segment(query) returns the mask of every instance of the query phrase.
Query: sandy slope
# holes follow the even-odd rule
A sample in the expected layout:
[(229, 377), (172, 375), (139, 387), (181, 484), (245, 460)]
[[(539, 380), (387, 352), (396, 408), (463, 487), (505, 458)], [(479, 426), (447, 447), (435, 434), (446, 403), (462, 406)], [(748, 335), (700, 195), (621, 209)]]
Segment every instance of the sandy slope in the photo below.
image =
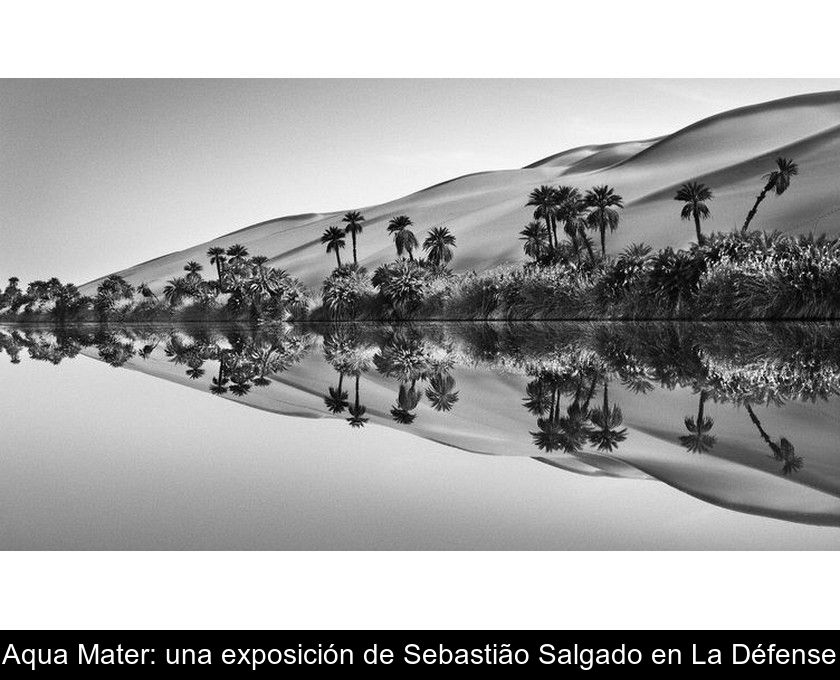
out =
[[(761, 178), (779, 154), (794, 157), (802, 170), (789, 192), (780, 198), (769, 197), (762, 206), (754, 226), (769, 230), (840, 233), (840, 91), (799, 96), (734, 110), (709, 118), (669, 135), (652, 140), (584, 146), (556, 154), (521, 169), (480, 172), (443, 182), (379, 206), (346, 206), (361, 209), (367, 220), (359, 247), (362, 264), (371, 267), (393, 257), (393, 247), (384, 230), (390, 217), (407, 213), (416, 224), (419, 237), (431, 226), (446, 225), (458, 237), (458, 247), (454, 267), (460, 271), (484, 268), (522, 258), (517, 232), (532, 217), (524, 198), (535, 185), (546, 183), (569, 184), (583, 189), (606, 183), (614, 186), (626, 200), (620, 231), (607, 241), (610, 251), (620, 250), (630, 243), (644, 241), (657, 246), (683, 246), (693, 239), (693, 225), (679, 220), (679, 206), (671, 198), (678, 184), (695, 178), (712, 186), (716, 195), (706, 230), (727, 230), (739, 226), (761, 186)], [(207, 247), (242, 243), (254, 254), (261, 253), (308, 284), (317, 285), (334, 265), (334, 257), (326, 255), (318, 240), (325, 226), (339, 223), (342, 213), (291, 215), (248, 227), (209, 242), (121, 271), (131, 282), (149, 281), (155, 288), (179, 272), (187, 260), (205, 261)]]

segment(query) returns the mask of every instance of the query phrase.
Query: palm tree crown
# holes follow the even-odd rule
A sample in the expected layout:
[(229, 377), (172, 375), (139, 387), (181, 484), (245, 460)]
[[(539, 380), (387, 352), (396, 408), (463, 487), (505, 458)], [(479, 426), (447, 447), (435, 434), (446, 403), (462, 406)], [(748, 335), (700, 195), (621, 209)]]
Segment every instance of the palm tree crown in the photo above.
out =
[(681, 218), (684, 220), (693, 219), (695, 223), (697, 240), (698, 245), (703, 245), (703, 239), (700, 224), (700, 219), (708, 219), (710, 216), (710, 211), (706, 203), (714, 197), (712, 191), (706, 184), (695, 182), (691, 182), (681, 185), (673, 199), (684, 203), (681, 212)]
[[(556, 232), (555, 211), (558, 205), (557, 198), (557, 190), (553, 187), (546, 185), (541, 185), (530, 193), (526, 206), (535, 206), (534, 219), (544, 219), (548, 233), (550, 248), (556, 246)], [(555, 237), (555, 241), (552, 243), (552, 233)]]
[(340, 228), (336, 226), (330, 226), (325, 230), (320, 239), (321, 243), (326, 245), (326, 253), (333, 252), (336, 254), (337, 267), (341, 267), (340, 250), (344, 248), (346, 244), (345, 239), (345, 232)]
[(548, 247), (548, 232), (545, 226), (539, 221), (531, 221), (520, 233), (520, 240), (524, 242), (523, 247), (526, 256), (533, 258), (536, 262), (545, 253)]
[(793, 176), (798, 175), (799, 168), (797, 164), (791, 159), (779, 156), (776, 160), (776, 169), (762, 177), (767, 181), (749, 213), (742, 228), (742, 232), (746, 232), (752, 219), (754, 218), (760, 204), (764, 199), (769, 191), (773, 191), (778, 195), (783, 194), (789, 187)]
[(207, 255), (210, 259), (210, 263), (213, 265), (220, 263), (224, 263), (226, 260), (225, 253), (225, 249), (221, 247), (217, 246), (208, 248)]
[(413, 224), (410, 218), (404, 214), (391, 219), (387, 227), (387, 232), (393, 235), (398, 257), (402, 256), (404, 252), (408, 252), (409, 258), (413, 260), (413, 252), (419, 245), (416, 237), (409, 227)]
[(216, 265), (218, 285), (220, 292), (222, 287), (223, 268), (227, 260), (224, 248), (216, 246), (208, 249), (207, 255), (210, 259), (210, 265)]
[(203, 266), (195, 261), (190, 261), (185, 265), (183, 269), (188, 273), (188, 278), (194, 279), (196, 278), (200, 278), (199, 272), (203, 271)]
[(455, 388), (455, 380), (451, 375), (445, 374), (440, 374), (431, 378), (429, 385), (425, 393), (428, 400), (436, 411), (450, 411), (459, 399), (459, 393)]
[(234, 244), (227, 249), (226, 253), (232, 264), (240, 265), (244, 263), (249, 254), (247, 248), (240, 244)]
[(424, 241), (423, 248), (428, 254), (429, 261), (436, 265), (449, 263), (452, 259), (453, 255), (453, 250), (456, 246), (456, 237), (445, 227), (435, 227), (428, 232), (428, 235)]

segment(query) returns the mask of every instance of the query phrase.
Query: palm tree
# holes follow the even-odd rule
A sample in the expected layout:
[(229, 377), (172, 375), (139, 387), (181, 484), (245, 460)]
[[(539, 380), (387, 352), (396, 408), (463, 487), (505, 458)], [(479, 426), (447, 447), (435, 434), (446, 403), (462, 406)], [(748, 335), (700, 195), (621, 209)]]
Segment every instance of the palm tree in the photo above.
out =
[(796, 456), (794, 446), (784, 437), (780, 438), (779, 445), (774, 442), (763, 428), (760, 422), (749, 403), (744, 404), (751, 420), (758, 430), (761, 437), (769, 447), (775, 460), (782, 462), (782, 473), (785, 475), (798, 471), (802, 468), (804, 463), (802, 457)]
[(590, 228), (600, 231), (602, 256), (605, 256), (605, 238), (607, 227), (612, 232), (618, 228), (619, 220), (618, 209), (624, 208), (622, 197), (614, 192), (614, 189), (606, 185), (593, 187), (584, 197), (584, 204), (589, 210), (587, 221)]
[(557, 205), (555, 211), (556, 218), (562, 220), (564, 232), (568, 235), (573, 247), (575, 253), (578, 253), (580, 245), (578, 236), (581, 228), (580, 219), (583, 207), (582, 204), (583, 197), (578, 189), (573, 187), (564, 185), (557, 188), (555, 196), (557, 201)]
[(538, 449), (548, 452), (554, 452), (563, 447), (565, 437), (559, 423), (552, 418), (538, 418), (537, 423), (537, 432), (530, 432), (533, 442)]
[(339, 370), (339, 381), (336, 388), (328, 387), (328, 395), (324, 397), (324, 401), (325, 405), (330, 412), (334, 414), (342, 413), (349, 406), (347, 390), (343, 390), (343, 381), (344, 373)]
[(591, 262), (595, 261), (591, 240), (586, 232), (587, 226), (587, 209), (583, 197), (577, 189), (573, 189), (566, 200), (560, 207), (557, 214), (564, 220), (564, 230), (569, 236), (577, 254), (582, 244), (585, 247)]
[(147, 282), (141, 282), (136, 289), (141, 296), (145, 298), (153, 298), (157, 301), (157, 295), (154, 294)]
[(228, 392), (228, 388), (227, 386), (229, 379), (220, 375), (218, 378), (214, 377), (210, 388), (210, 392), (218, 396), (220, 396)]
[(321, 243), (326, 245), (326, 253), (334, 252), (336, 256), (337, 266), (339, 269), (341, 266), (340, 254), (339, 250), (344, 248), (346, 244), (345, 239), (345, 232), (340, 228), (336, 226), (330, 226), (325, 230), (320, 239)]
[(697, 241), (698, 245), (703, 245), (703, 240), (700, 220), (709, 218), (710, 212), (706, 202), (711, 200), (713, 196), (712, 190), (706, 184), (695, 182), (691, 182), (681, 185), (673, 199), (684, 203), (681, 212), (681, 219), (686, 220), (693, 218), (695, 224)]
[(413, 261), (413, 250), (418, 247), (418, 242), (414, 234), (409, 228), (413, 224), (410, 218), (405, 215), (400, 215), (391, 219), (387, 227), (388, 233), (393, 235), (398, 257), (402, 257), (404, 252), (408, 252), (409, 258)]
[(359, 211), (350, 211), (345, 214), (342, 220), (347, 225), (345, 228), (345, 232), (351, 234), (352, 242), (354, 264), (357, 264), (357, 234), (361, 234), (363, 230), (363, 226), (361, 223), (366, 220)]
[(390, 413), (394, 421), (404, 425), (408, 425), (414, 422), (416, 415), (413, 411), (417, 408), (421, 397), (420, 392), (415, 388), (414, 383), (410, 386), (404, 383), (399, 386), (397, 403), (391, 408)]
[(246, 247), (240, 244), (234, 244), (227, 249), (226, 254), (230, 259), (230, 263), (237, 266), (240, 266), (245, 263), (249, 253)]
[(424, 241), (423, 248), (428, 254), (429, 261), (435, 265), (447, 264), (452, 260), (453, 254), (453, 250), (456, 246), (456, 239), (447, 227), (435, 227), (428, 232), (428, 235)]
[(707, 398), (708, 394), (705, 390), (700, 390), (698, 412), (696, 418), (685, 416), (684, 423), (686, 428), (690, 434), (678, 437), (680, 442), (689, 452), (696, 453), (703, 453), (711, 449), (715, 446), (716, 440), (715, 436), (708, 434), (714, 424), (713, 419), (704, 415), (704, 405)]
[(603, 403), (602, 407), (593, 409), (590, 414), (590, 420), (597, 429), (590, 432), (589, 437), (591, 443), (597, 446), (599, 451), (610, 452), (627, 438), (627, 428), (618, 429), (624, 419), (621, 409), (616, 404), (610, 408), (608, 394), (608, 382), (605, 378), (604, 382)]
[(519, 240), (523, 241), (523, 248), (526, 256), (533, 258), (536, 263), (539, 260), (544, 251), (548, 246), (546, 238), (548, 234), (544, 225), (537, 221), (531, 221), (523, 230), (519, 232), (521, 236)]
[(526, 396), (523, 400), (523, 405), (532, 415), (542, 416), (547, 412), (553, 412), (553, 394), (546, 380), (538, 378), (529, 382), (526, 387)]
[(359, 386), (360, 376), (358, 373), (355, 377), (355, 397), (354, 404), (349, 407), (348, 410), (350, 417), (346, 419), (350, 425), (350, 426), (355, 428), (362, 427), (368, 422), (369, 418), (365, 417), (366, 407), (359, 403)]
[(194, 280), (200, 278), (199, 272), (203, 271), (203, 266), (195, 261), (190, 261), (185, 265), (183, 269), (188, 273), (187, 278)]
[(170, 306), (174, 307), (180, 304), (187, 295), (188, 297), (190, 286), (183, 277), (177, 277), (168, 281), (163, 289), (163, 294)]
[(742, 229), (742, 233), (747, 231), (750, 223), (757, 212), (759, 205), (764, 199), (769, 191), (774, 190), (777, 196), (783, 194), (790, 187), (791, 178), (798, 174), (798, 165), (791, 159), (780, 157), (776, 159), (776, 169), (762, 177), (767, 180), (765, 185), (748, 214)]
[[(545, 222), (548, 233), (549, 248), (556, 248), (556, 225), (555, 210), (557, 206), (557, 196), (556, 189), (550, 186), (542, 185), (532, 191), (529, 195), (529, 199), (525, 206), (535, 206), (534, 218), (538, 219), (542, 218)], [(552, 234), (555, 236), (554, 241), (552, 241)]]
[(439, 374), (432, 377), (429, 382), (429, 386), (426, 390), (425, 394), (433, 408), (437, 411), (450, 411), (459, 399), (459, 392), (455, 390), (455, 380), (450, 374)]
[(216, 246), (208, 249), (207, 254), (210, 259), (211, 265), (215, 265), (217, 270), (217, 278), (220, 291), (222, 290), (222, 282), (223, 270), (226, 260), (224, 248)]

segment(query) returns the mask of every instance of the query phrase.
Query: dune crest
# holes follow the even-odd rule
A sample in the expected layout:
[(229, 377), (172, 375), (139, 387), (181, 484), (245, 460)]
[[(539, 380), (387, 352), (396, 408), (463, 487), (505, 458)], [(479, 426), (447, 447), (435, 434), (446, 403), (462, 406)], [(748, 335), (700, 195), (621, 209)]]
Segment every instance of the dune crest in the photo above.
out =
[[(679, 206), (671, 200), (675, 188), (685, 181), (699, 179), (710, 185), (715, 193), (711, 219), (703, 226), (710, 231), (727, 231), (740, 226), (776, 155), (784, 154), (798, 161), (801, 176), (783, 199), (766, 201), (753, 226), (760, 229), (805, 233), (813, 231), (837, 235), (840, 226), (840, 92), (825, 92), (786, 98), (721, 113), (662, 137), (646, 140), (581, 146), (545, 157), (521, 169), (481, 171), (439, 183), (381, 205), (345, 207), (360, 210), (366, 217), (365, 231), (359, 241), (360, 262), (370, 269), (394, 257), (393, 247), (384, 230), (388, 220), (399, 213), (411, 216), (419, 235), (431, 227), (446, 225), (459, 241), (453, 266), (456, 271), (487, 268), (523, 259), (517, 233), (531, 218), (531, 210), (525, 207), (527, 193), (537, 184), (567, 184), (583, 189), (600, 184), (613, 185), (627, 203), (619, 230), (608, 239), (608, 250), (614, 253), (631, 243), (646, 242), (656, 248), (686, 246), (694, 236), (692, 227), (679, 219)], [(207, 248), (242, 243), (253, 254), (262, 254), (311, 286), (318, 286), (334, 265), (334, 257), (327, 256), (318, 240), (325, 227), (339, 223), (343, 211), (289, 216), (242, 228), (219, 238), (119, 271), (131, 284), (147, 280), (155, 289), (180, 272), (186, 260), (205, 261)], [(85, 294), (93, 290), (99, 280), (84, 285)]]

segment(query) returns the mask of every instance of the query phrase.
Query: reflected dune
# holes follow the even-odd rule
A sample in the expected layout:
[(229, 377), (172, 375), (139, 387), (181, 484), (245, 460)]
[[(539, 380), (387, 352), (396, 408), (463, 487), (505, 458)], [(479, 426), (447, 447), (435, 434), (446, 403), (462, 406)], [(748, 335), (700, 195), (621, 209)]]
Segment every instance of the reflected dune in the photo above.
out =
[[(452, 448), (452, 455), (477, 454), (530, 457), (560, 472), (643, 481), (658, 480), (703, 501), (738, 511), (800, 523), (840, 526), (840, 465), (836, 453), (840, 408), (840, 327), (830, 324), (675, 324), (647, 323), (463, 324), (426, 323), (397, 326), (353, 324), (253, 328), (229, 326), (74, 328), (0, 327), (0, 347), (14, 361), (27, 358), (55, 363), (82, 356), (186, 386), (236, 403), (287, 416), (343, 419), (354, 431), (376, 426), (395, 428)], [(592, 479), (592, 493), (598, 493), (598, 481)], [(365, 432), (358, 433), (363, 448)]]

